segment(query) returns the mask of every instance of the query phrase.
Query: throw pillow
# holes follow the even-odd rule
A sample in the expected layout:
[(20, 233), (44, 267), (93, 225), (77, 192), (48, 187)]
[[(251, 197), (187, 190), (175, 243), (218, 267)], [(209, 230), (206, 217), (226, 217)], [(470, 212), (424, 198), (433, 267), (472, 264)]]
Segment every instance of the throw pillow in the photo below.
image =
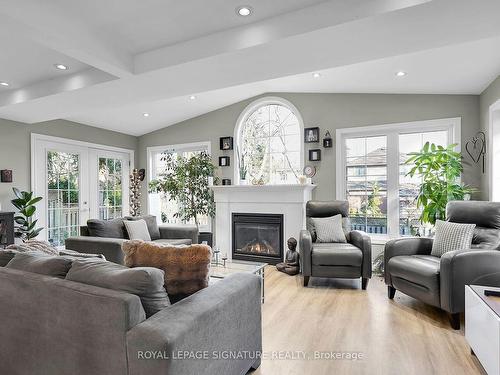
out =
[(343, 215), (339, 214), (331, 217), (321, 218), (312, 218), (317, 238), (317, 242), (324, 243), (343, 243), (347, 242), (346, 239), (342, 224), (342, 216)]
[(159, 239), (160, 239), (160, 232), (158, 224), (156, 218), (156, 216), (152, 215), (142, 215), (144, 216), (131, 217), (133, 216), (128, 216), (123, 219), (128, 220), (138, 220), (142, 219), (145, 220), (147, 225), (150, 236), (152, 241)]
[(161, 268), (165, 273), (165, 287), (169, 295), (189, 295), (208, 286), (209, 274), (209, 267), (211, 256), (211, 250), (209, 246), (200, 244), (185, 246), (173, 246), (166, 244), (159, 244), (154, 242), (132, 241), (125, 241), (122, 245), (122, 249), (125, 255), (125, 265), (129, 267), (137, 267), (141, 266)]
[(121, 218), (110, 220), (89, 219), (87, 222), (88, 235), (93, 237), (116, 238), (126, 238), (126, 231), (123, 222)]
[(151, 241), (151, 236), (150, 236), (146, 222), (143, 218), (139, 220), (132, 221), (126, 220), (123, 221), (125, 225), (128, 235), (131, 240), (136, 240)]
[(70, 269), (72, 264), (72, 260), (61, 256), (52, 256), (37, 252), (20, 252), (15, 255), (9, 263), (5, 267), (24, 271), (46, 275), (55, 277), (64, 278)]
[(140, 267), (131, 269), (115, 263), (96, 259), (80, 259), (74, 260), (73, 265), (65, 279), (86, 284), (134, 294), (140, 298), (147, 318), (166, 307), (170, 306), (170, 301), (163, 285), (164, 281), (164, 275), (163, 271), (150, 267)]
[(465, 224), (436, 220), (435, 229), (435, 235), (431, 251), (431, 255), (438, 257), (440, 257), (444, 254), (450, 251), (462, 249), (467, 249), (471, 248), (472, 241), (476, 224)]
[(25, 252), (36, 251), (44, 253), (51, 255), (58, 255), (58, 250), (47, 241), (29, 240), (17, 244), (9, 245), (6, 249), (16, 250), (20, 252)]

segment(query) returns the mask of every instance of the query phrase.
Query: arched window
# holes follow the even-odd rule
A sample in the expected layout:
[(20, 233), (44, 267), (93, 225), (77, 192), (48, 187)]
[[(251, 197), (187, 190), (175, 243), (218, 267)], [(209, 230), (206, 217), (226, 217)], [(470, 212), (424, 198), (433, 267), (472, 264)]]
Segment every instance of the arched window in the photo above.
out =
[(237, 158), (235, 180), (241, 183), (245, 181), (255, 184), (293, 184), (298, 183), (298, 176), (302, 174), (303, 155), (302, 150), (302, 131), (303, 127), (302, 120), (298, 111), (290, 102), (280, 98), (263, 98), (252, 103), (241, 114), (237, 124), (235, 137), (237, 146), (236, 153)]

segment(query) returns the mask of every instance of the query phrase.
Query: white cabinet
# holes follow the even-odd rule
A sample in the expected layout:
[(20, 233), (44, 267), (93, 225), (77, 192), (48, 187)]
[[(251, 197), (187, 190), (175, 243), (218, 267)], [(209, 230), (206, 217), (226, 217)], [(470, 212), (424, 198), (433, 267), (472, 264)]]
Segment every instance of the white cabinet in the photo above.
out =
[(500, 299), (493, 297), (488, 297), (484, 296), (484, 290), (489, 289), (500, 290), (500, 288), (496, 288), (476, 286), (465, 286), (465, 336), (468, 343), (482, 365), (489, 375), (496, 375), (500, 374), (500, 318), (499, 314), (500, 304)]

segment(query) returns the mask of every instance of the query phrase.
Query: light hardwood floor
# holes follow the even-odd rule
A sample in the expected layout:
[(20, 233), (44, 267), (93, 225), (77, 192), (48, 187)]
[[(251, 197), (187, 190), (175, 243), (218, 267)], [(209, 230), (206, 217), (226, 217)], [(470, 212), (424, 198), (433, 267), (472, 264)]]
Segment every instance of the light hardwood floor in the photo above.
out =
[(361, 352), (364, 358), (360, 360), (264, 360), (254, 375), (303, 374), (319, 375), (324, 374), (412, 374), (420, 375), (441, 374), (485, 374), (479, 363), (472, 355), (464, 337), (464, 331), (455, 331), (450, 328), (446, 314), (433, 307), (428, 306), (398, 292), (393, 302), (387, 298), (385, 284), (379, 276), (372, 278), (366, 291), (360, 290), (360, 281), (318, 279), (312, 278), (308, 288), (303, 288), (301, 276), (292, 277), (277, 271), (269, 265), (266, 269), (265, 288), (265, 302), (263, 306), (263, 350), (268, 355), (282, 351), (303, 351), (314, 357), (314, 351)]

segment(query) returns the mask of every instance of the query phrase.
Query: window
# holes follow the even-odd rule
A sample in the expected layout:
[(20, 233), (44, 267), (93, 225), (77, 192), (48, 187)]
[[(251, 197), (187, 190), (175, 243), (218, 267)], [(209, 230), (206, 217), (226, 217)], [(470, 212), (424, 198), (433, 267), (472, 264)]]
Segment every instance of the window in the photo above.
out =
[[(175, 155), (181, 155), (188, 158), (195, 154), (203, 152), (211, 153), (210, 146), (210, 142), (198, 142), (200, 143), (183, 144), (166, 146), (152, 147), (148, 148), (149, 181), (156, 179), (159, 175), (165, 171), (165, 164), (162, 159), (163, 153), (169, 153)], [(183, 223), (180, 218), (174, 217), (178, 210), (178, 203), (174, 200), (170, 200), (168, 195), (154, 193), (148, 193), (149, 213), (156, 216), (159, 222), (165, 223), (176, 224)], [(211, 231), (211, 219), (207, 216), (198, 217), (199, 223), (200, 231)], [(188, 223), (194, 225), (194, 219)]]
[(246, 180), (263, 182), (265, 184), (294, 184), (298, 182), (297, 177), (302, 174), (303, 155), (302, 146), (302, 121), (296, 108), (289, 102), (279, 98), (265, 98), (258, 100), (247, 107), (238, 120), (235, 137), (237, 147), (235, 169), (235, 181), (239, 182), (242, 170), (246, 170)]
[(372, 234), (396, 236), (403, 235), (427, 234), (428, 228), (423, 227), (419, 222), (420, 211), (416, 206), (416, 202), (420, 181), (417, 177), (412, 178), (405, 175), (412, 167), (405, 164), (409, 153), (419, 151), (426, 142), (444, 146), (454, 143), (460, 143), (460, 118), (453, 119), (433, 120), (358, 128), (342, 129), (337, 130), (337, 198), (349, 200), (352, 227)]

